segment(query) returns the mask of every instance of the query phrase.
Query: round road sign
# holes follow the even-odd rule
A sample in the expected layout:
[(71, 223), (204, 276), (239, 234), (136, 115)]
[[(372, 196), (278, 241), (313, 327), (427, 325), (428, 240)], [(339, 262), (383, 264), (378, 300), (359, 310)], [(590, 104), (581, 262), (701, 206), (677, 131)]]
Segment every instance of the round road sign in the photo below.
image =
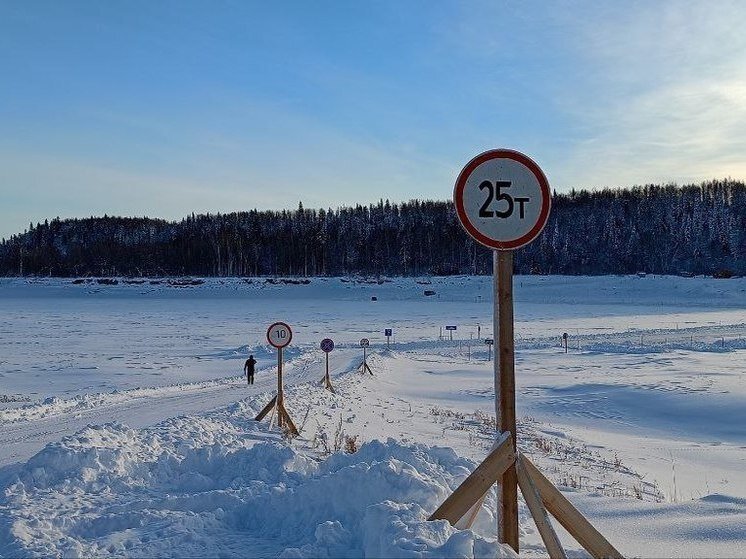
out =
[(363, 347), (367, 347), (371, 344), (370, 343), (369, 339), (365, 338), (362, 338), (360, 341), (360, 346)]
[(528, 244), (540, 234), (548, 219), (551, 203), (551, 193), (547, 179), (537, 164), (524, 154), (509, 149), (497, 149), (484, 152), (470, 161), (459, 174), (454, 189), (453, 199), (460, 222), (469, 235), (482, 244), (495, 250), (512, 250)]
[(334, 348), (334, 343), (332, 339), (326, 338), (321, 341), (320, 346), (321, 350), (327, 353), (331, 352)]
[(292, 338), (292, 330), (285, 322), (276, 322), (269, 327), (267, 331), (267, 341), (273, 346), (277, 348), (282, 348), (288, 345)]

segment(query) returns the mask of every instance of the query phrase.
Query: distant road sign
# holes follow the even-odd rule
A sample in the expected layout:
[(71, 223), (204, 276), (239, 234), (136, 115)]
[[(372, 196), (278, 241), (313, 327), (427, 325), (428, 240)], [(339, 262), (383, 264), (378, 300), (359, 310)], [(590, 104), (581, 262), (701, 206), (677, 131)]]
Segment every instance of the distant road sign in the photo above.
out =
[(494, 345), (494, 340), (490, 338), (488, 338), (484, 340), (484, 341), (486, 345)]
[(453, 331), (457, 330), (457, 326), (453, 325), (446, 325), (445, 328), (448, 331)]
[(495, 250), (512, 250), (528, 244), (540, 234), (548, 219), (551, 203), (551, 191), (545, 175), (536, 163), (524, 154), (509, 149), (497, 149), (485, 152), (472, 159), (462, 170), (455, 184), (453, 198), (459, 220), (467, 233), (480, 243)]
[(360, 346), (363, 347), (369, 347), (370, 343), (369, 339), (365, 338), (362, 338), (360, 341)]
[(320, 346), (321, 350), (327, 353), (331, 352), (334, 348), (335, 346), (333, 340), (328, 338), (326, 338), (321, 341)]
[(292, 330), (285, 322), (276, 322), (269, 327), (267, 331), (267, 341), (273, 346), (277, 348), (282, 348), (288, 345), (292, 338)]
[(384, 330), (385, 336), (389, 337), (392, 336), (392, 329), (387, 328), (385, 331)]
[(568, 338), (568, 334), (567, 333), (563, 333), (562, 337), (566, 340)]

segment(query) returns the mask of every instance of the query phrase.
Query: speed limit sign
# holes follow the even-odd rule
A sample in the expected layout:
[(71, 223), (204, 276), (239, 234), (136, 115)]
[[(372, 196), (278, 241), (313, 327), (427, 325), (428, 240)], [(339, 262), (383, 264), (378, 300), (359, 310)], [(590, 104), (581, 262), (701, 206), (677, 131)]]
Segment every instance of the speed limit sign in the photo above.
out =
[(360, 341), (360, 346), (366, 348), (364, 347), (369, 347), (370, 343), (369, 339), (365, 338), (362, 338)]
[(267, 331), (267, 339), (270, 344), (276, 348), (282, 348), (288, 345), (292, 338), (292, 330), (285, 322), (276, 322), (269, 327)]
[(512, 250), (528, 244), (540, 234), (548, 219), (551, 203), (551, 194), (548, 182), (543, 172), (535, 162), (521, 152), (505, 149), (497, 149), (484, 152), (473, 159), (462, 170), (455, 184), (453, 196), (458, 217), (465, 230), (479, 243), (496, 250)]

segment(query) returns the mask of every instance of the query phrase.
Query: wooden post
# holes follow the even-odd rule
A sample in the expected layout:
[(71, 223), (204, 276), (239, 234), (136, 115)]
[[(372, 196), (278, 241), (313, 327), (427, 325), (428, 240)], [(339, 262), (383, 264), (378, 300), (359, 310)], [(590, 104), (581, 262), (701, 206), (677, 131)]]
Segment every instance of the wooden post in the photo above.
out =
[(325, 388), (331, 392), (337, 394), (333, 387), (331, 383), (329, 371), (329, 352), (325, 352), (326, 367), (325, 374), (321, 381)]
[[(513, 305), (513, 251), (495, 251), (493, 260), (494, 268), (494, 299), (493, 328), (498, 342), (494, 366), (497, 428), (500, 433), (510, 432), (514, 452), (516, 448), (515, 389), (514, 356)], [(515, 466), (513, 465), (504, 472), (498, 491), (498, 538), (501, 543), (508, 543), (517, 553), (519, 550), (518, 513), (517, 498), (518, 487)]]
[[(282, 369), (283, 353), (283, 349), (278, 347), (278, 377), (277, 404), (278, 412), (281, 410), (283, 409), (283, 401), (284, 397), (283, 392)], [(277, 414), (278, 422), (278, 426), (283, 427), (284, 425), (284, 419), (283, 414), (279, 413)]]

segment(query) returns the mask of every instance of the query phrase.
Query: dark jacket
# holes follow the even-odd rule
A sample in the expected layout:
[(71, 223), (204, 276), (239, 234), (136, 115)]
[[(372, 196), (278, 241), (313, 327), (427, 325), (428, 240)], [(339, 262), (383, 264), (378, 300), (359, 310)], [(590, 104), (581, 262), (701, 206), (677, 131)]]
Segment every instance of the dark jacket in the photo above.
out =
[(249, 358), (246, 362), (244, 367), (244, 371), (248, 374), (254, 374), (255, 372), (255, 366), (256, 360), (252, 358)]

